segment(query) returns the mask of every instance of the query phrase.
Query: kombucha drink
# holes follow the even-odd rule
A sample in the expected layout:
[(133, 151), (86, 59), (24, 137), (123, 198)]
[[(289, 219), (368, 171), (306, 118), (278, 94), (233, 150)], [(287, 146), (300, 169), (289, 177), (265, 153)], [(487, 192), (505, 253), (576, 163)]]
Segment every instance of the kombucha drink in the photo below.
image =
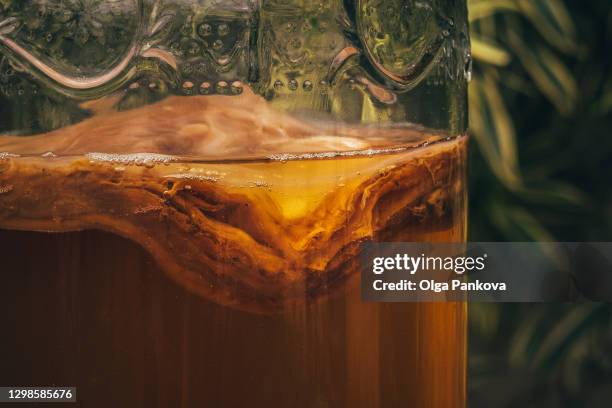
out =
[(32, 137), (0, 137), (0, 326), (0, 385), (75, 386), (80, 407), (409, 407), (463, 407), (465, 403), (466, 311), (463, 303), (366, 303), (361, 300), (358, 267), (360, 248), (366, 242), (462, 242), (466, 236), (465, 189), (466, 139), (406, 126), (374, 127), (316, 123), (272, 112), (265, 103), (247, 91), (242, 96), (175, 97), (125, 112), (109, 111), (56, 131)]

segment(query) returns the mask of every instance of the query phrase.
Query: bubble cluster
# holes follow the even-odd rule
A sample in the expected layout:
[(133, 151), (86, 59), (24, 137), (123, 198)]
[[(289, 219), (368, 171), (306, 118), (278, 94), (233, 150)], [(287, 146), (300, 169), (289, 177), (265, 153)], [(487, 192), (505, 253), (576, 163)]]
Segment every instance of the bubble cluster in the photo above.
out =
[(249, 188), (265, 188), (269, 189), (273, 186), (271, 184), (266, 182), (267, 181), (260, 180), (257, 180), (249, 182), (247, 184)]
[(182, 173), (177, 174), (171, 174), (166, 176), (166, 178), (172, 179), (189, 180), (196, 181), (217, 182), (222, 178), (217, 175), (200, 174)]
[(21, 157), (17, 154), (6, 152), (0, 152), (0, 161), (11, 159), (16, 159), (14, 158)]
[(353, 157), (366, 156), (366, 157), (383, 154), (397, 153), (410, 149), (407, 147), (400, 147), (396, 148), (374, 149), (343, 151), (320, 152), (316, 153), (309, 153), (295, 154), (289, 153), (268, 155), (268, 159), (272, 161), (278, 161), (283, 162), (301, 160), (314, 160), (331, 159), (341, 157)]
[(154, 153), (141, 153), (125, 154), (105, 153), (94, 152), (86, 154), (86, 157), (92, 162), (98, 162), (118, 164), (150, 167), (159, 164), (169, 164), (172, 162), (177, 161), (177, 158), (173, 156)]

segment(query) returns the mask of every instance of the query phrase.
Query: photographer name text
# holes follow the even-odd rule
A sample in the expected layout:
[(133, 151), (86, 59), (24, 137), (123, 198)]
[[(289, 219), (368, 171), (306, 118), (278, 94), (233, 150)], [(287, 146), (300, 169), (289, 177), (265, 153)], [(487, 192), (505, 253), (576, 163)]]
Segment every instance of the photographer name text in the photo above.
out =
[[(377, 257), (372, 259), (372, 273), (381, 278), (373, 280), (371, 288), (375, 291), (410, 291), (432, 292), (439, 293), (448, 291), (475, 292), (506, 291), (508, 285), (504, 282), (484, 282), (478, 279), (467, 281), (463, 275), (467, 273), (485, 271), (487, 254), (480, 256), (465, 256), (441, 257), (421, 255), (413, 256), (406, 254), (397, 254), (391, 257)], [(433, 279), (429, 278), (414, 279), (416, 273), (428, 273), (440, 278), (441, 274), (460, 276), (463, 279)], [(392, 281), (385, 281), (382, 275), (391, 271), (396, 279)], [(408, 275), (413, 279), (397, 279), (398, 273), (402, 275)]]

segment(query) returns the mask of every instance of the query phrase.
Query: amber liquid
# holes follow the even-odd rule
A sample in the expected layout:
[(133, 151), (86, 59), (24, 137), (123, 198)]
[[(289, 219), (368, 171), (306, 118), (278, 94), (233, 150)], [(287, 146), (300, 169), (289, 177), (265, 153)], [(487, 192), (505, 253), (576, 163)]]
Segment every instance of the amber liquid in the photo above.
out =
[(356, 283), (346, 287), (339, 296), (329, 301), (275, 315), (256, 315), (218, 306), (186, 291), (168, 278), (146, 252), (132, 242), (107, 233), (93, 232), (54, 234), (2, 231), (0, 235), (4, 282), (0, 286), (2, 335), (0, 339), (0, 383), (10, 385), (69, 385), (78, 387), (79, 406), (92, 407), (463, 407), (465, 398), (465, 306), (453, 303), (421, 304), (363, 304)]
[(76, 386), (79, 407), (349, 407), (465, 407), (466, 311), (463, 303), (363, 303), (357, 266), (361, 243), (372, 241), (403, 241), (456, 242), (465, 240), (465, 137), (421, 147), (379, 150), (355, 154), (274, 157), (267, 160), (139, 163), (118, 156), (48, 155), (44, 157), (5, 155), (0, 160), (0, 251), (2, 284), (0, 288), (0, 385)]
[[(0, 321), (4, 334), (0, 339), (1, 361), (0, 384), (77, 386), (80, 405), (90, 407), (128, 406), (285, 407), (463, 407), (465, 396), (465, 308), (463, 304), (363, 303), (360, 298), (359, 275), (349, 274), (340, 287), (319, 299), (291, 303), (283, 310), (266, 313), (238, 310), (206, 299), (174, 282), (140, 246), (112, 234), (92, 231), (57, 234), (3, 231), (0, 235), (3, 283), (0, 287)], [(452, 202), (448, 213), (426, 225), (394, 227), (394, 240), (456, 241), (464, 236), (462, 202)]]

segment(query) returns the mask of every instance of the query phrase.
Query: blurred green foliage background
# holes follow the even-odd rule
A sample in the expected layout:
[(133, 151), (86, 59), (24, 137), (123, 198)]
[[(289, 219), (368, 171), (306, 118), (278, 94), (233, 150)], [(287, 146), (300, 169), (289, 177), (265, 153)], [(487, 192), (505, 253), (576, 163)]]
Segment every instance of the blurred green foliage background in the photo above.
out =
[[(470, 167), (470, 241), (612, 241), (612, 110), (612, 2), (608, 0), (469, 0), (474, 70), (470, 90), (470, 125), (473, 138)], [(612, 306), (594, 303), (572, 305), (510, 304), (470, 304), (469, 404), (473, 407), (612, 407)]]

